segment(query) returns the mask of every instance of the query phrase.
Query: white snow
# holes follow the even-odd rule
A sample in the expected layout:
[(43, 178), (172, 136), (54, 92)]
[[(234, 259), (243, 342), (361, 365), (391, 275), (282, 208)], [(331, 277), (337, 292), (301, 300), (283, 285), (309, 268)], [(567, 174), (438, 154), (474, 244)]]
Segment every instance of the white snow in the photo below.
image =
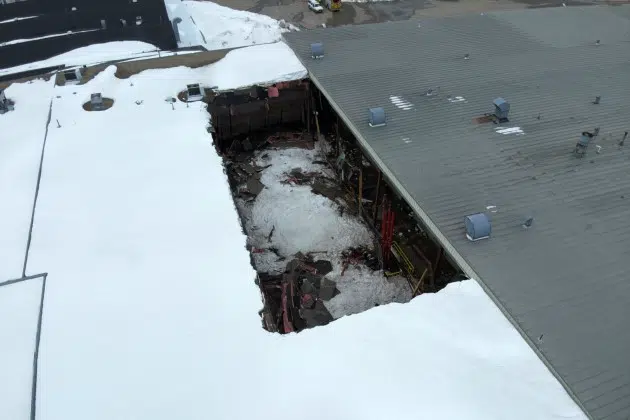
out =
[(21, 277), (24, 260), (36, 183), (47, 120), (49, 107), (53, 91), (53, 82), (39, 80), (29, 84), (14, 84), (4, 91), (7, 98), (16, 101), (15, 110), (0, 116), (0, 282), (10, 279)]
[[(206, 83), (227, 88), (258, 82), (294, 74), (296, 70), (269, 65), (262, 74), (263, 62), (253, 66), (235, 51), (216, 65), (194, 70), (179, 68), (147, 71), (125, 80), (117, 80), (111, 67), (83, 86), (56, 87), (53, 96), (53, 121), (59, 118), (61, 129), (52, 123), (48, 139), (28, 272), (49, 271), (44, 312), (37, 392), (37, 420), (167, 419), (214, 420), (275, 419), (298, 415), (305, 420), (326, 418), (351, 420), (430, 419), (586, 419), (561, 387), (474, 280), (451, 285), (438, 294), (420, 296), (407, 305), (392, 304), (338, 320), (327, 326), (285, 336), (264, 332), (257, 314), (261, 301), (224, 171), (206, 130), (209, 117), (201, 103), (175, 104), (175, 111), (164, 99), (179, 92), (187, 83)], [(114, 107), (101, 113), (83, 111), (81, 105), (96, 90), (116, 100)], [(30, 96), (45, 95), (38, 84), (30, 84), (14, 96), (18, 106)], [(45, 117), (46, 109), (32, 108), (18, 116), (23, 126)], [(15, 145), (29, 153), (31, 139)], [(10, 310), (22, 315), (22, 306)]]
[(100, 29), (92, 29), (90, 30), (77, 31), (75, 32), (69, 31), (67, 32), (48, 35), (43, 36), (34, 38), (24, 39), (20, 39), (12, 40), (0, 43), (0, 47), (8, 45), (23, 43), (41, 39), (65, 36), (75, 34), (87, 32), (92, 32)]
[(339, 252), (352, 246), (372, 245), (372, 236), (366, 227), (355, 217), (340, 213), (339, 205), (320, 195), (313, 194), (310, 185), (289, 185), (281, 183), (292, 169), (299, 168), (304, 172), (321, 171), (323, 166), (311, 163), (317, 159), (314, 150), (293, 148), (291, 149), (270, 150), (263, 153), (269, 159), (259, 159), (258, 166), (273, 165), (262, 172), (261, 182), (267, 187), (257, 196), (252, 209), (252, 224), (255, 240), (254, 246), (265, 247), (270, 230), (274, 227), (273, 244), (285, 256), (293, 255), (298, 252), (315, 252), (320, 251)]
[(33, 359), (42, 287), (42, 277), (0, 287), (0, 409), (3, 419), (28, 419), (30, 413), (33, 370)]
[(179, 46), (192, 46), (201, 45), (210, 50), (232, 48), (277, 42), (281, 40), (281, 34), (289, 30), (297, 30), (296, 27), (283, 21), (278, 21), (270, 17), (245, 11), (235, 10), (227, 7), (221, 6), (209, 1), (197, 1), (165, 0), (170, 19), (172, 20), (178, 17), (183, 21), (178, 24), (181, 42)]
[(525, 134), (523, 130), (519, 127), (498, 127), (494, 129), (497, 133), (506, 135), (513, 134), (519, 135), (523, 135)]
[(363, 312), (372, 308), (376, 305), (385, 305), (393, 302), (400, 303), (408, 303), (412, 297), (412, 292), (406, 279), (398, 276), (389, 278), (385, 278), (382, 271), (373, 271), (364, 266), (351, 266), (341, 275), (341, 265), (337, 263), (333, 272), (330, 273), (325, 277), (335, 282), (340, 293), (324, 304), (334, 319)]
[(39, 16), (30, 16), (28, 17), (20, 17), (8, 19), (9, 20), (0, 21), (0, 24), (15, 22), (23, 20), (30, 19), (38, 17)]
[(137, 41), (117, 41), (100, 44), (96, 44), (72, 50), (68, 52), (40, 61), (4, 69), (0, 68), (0, 75), (15, 73), (24, 71), (61, 65), (73, 66), (82, 65), (89, 65), (115, 60), (120, 60), (133, 57), (137, 57), (142, 53), (147, 59), (151, 56), (157, 56), (157, 48), (151, 44)]
[[(218, 86), (219, 91), (249, 86), (253, 83), (268, 84), (284, 81), (299, 80), (307, 77), (307, 71), (293, 52), (283, 41), (278, 43), (256, 46), (234, 50), (229, 52), (226, 57), (209, 67), (207, 77), (215, 82), (214, 86)], [(235, 66), (239, 66), (238, 71), (235, 70)]]

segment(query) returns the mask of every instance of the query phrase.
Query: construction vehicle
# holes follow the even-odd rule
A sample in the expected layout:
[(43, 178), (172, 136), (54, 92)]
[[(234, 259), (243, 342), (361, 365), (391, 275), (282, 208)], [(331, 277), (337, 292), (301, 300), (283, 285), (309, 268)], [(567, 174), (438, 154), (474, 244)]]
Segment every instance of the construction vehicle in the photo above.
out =
[(341, 10), (342, 1), (340, 0), (323, 0), (324, 5), (331, 11), (335, 12)]

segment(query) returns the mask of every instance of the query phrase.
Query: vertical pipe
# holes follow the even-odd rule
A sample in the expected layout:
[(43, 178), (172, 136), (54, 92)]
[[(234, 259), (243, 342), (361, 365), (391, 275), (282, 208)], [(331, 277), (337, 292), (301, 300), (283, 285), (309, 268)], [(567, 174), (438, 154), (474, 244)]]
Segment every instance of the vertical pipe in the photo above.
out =
[(375, 227), (376, 223), (376, 219), (378, 206), (378, 201), (380, 190), (380, 186), (382, 173), (381, 172), (379, 168), (378, 173), (375, 200), (374, 199), (373, 209), (372, 223)]
[(359, 177), (358, 198), (358, 212), (359, 216), (361, 216), (363, 212), (362, 211), (363, 185), (362, 166), (362, 159), (361, 162), (361, 166), (359, 170)]
[(315, 110), (314, 116), (316, 125), (317, 135), (317, 140), (321, 139), (320, 138), (320, 128), (318, 116), (318, 112), (316, 111)]
[(320, 111), (323, 110), (323, 106), (322, 97), (321, 91), (318, 90), (319, 96), (319, 103), (320, 107), (319, 109)]
[(306, 121), (307, 131), (310, 136), (311, 131), (310, 124), (311, 117), (310, 119), (311, 113), (311, 99), (310, 101), (311, 94), (311, 90), (309, 90), (306, 107)]
[(337, 155), (338, 157), (341, 153), (340, 139), (339, 126), (339, 118), (337, 115), (337, 121), (335, 125), (336, 139), (336, 143), (335, 141), (337, 151)]
[(233, 132), (232, 119), (232, 105), (229, 105), (229, 129), (230, 137), (231, 137)]

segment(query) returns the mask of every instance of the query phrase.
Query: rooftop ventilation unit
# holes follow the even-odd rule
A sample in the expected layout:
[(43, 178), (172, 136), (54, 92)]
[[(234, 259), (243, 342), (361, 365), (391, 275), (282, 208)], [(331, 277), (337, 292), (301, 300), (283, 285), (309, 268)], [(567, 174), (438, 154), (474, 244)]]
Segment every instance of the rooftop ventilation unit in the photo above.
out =
[(93, 93), (95, 94), (91, 94), (91, 98), (90, 102), (92, 111), (100, 111), (104, 109), (104, 105), (103, 100), (101, 93)]
[(489, 238), (491, 233), (491, 224), (489, 219), (487, 215), (483, 213), (480, 213), (471, 215), (465, 217), (465, 221), (466, 237), (471, 241), (476, 241)]
[(191, 85), (187, 85), (187, 90), (188, 102), (197, 101), (199, 101), (203, 99), (204, 95), (204, 89), (198, 84), (189, 84)]
[(320, 59), (324, 57), (324, 46), (322, 42), (318, 42), (316, 43), (312, 43), (311, 46), (311, 54), (313, 59)]
[(498, 97), (493, 102), (495, 109), (494, 114), (500, 123), (509, 122), (508, 117), (510, 109), (510, 105), (504, 98)]
[(82, 80), (82, 73), (80, 68), (75, 68), (77, 69), (72, 69), (63, 71), (63, 75), (65, 80), (65, 84), (77, 84), (81, 82)]
[(380, 127), (386, 125), (386, 117), (385, 110), (381, 107), (376, 108), (369, 108), (369, 123), (370, 127)]

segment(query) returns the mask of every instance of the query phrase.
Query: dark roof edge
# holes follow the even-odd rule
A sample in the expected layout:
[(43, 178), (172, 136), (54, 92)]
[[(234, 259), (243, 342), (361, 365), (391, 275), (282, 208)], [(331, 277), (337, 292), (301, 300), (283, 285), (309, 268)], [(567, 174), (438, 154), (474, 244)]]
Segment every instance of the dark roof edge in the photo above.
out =
[[(346, 124), (362, 147), (373, 161), (390, 181), (399, 194), (404, 198), (412, 209), (421, 219), (430, 231), (464, 272), (472, 279), (476, 281), (535, 353), (587, 417), (592, 420), (593, 418), (573, 391), (534, 344), (521, 327), (467, 262), (456, 250), (439, 229), (400, 183), (393, 174), (384, 164), (373, 149), (365, 140), (359, 131), (336, 103), (326, 90), (318, 81), (316, 77), (309, 71), (309, 77), (327, 99), (332, 107)], [(309, 66), (302, 62), (307, 71)], [(302, 60), (296, 53), (297, 58)]]

